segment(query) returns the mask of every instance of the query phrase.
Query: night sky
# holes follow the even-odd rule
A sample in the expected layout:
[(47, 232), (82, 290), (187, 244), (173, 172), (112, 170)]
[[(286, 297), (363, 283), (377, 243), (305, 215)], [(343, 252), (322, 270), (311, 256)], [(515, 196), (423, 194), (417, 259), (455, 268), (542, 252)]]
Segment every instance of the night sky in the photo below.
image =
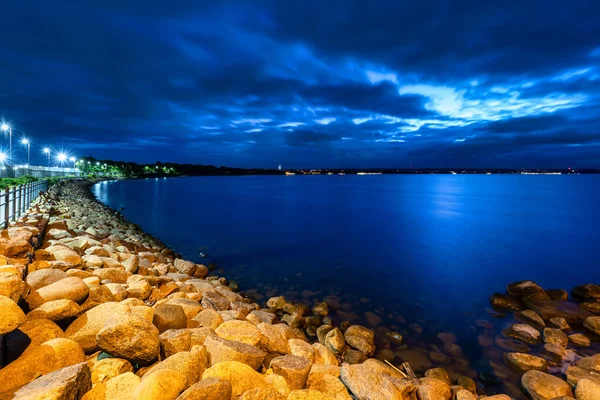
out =
[[(45, 163), (41, 150), (44, 145), (70, 149), (74, 155), (142, 162), (167, 161), (247, 167), (363, 167), (600, 167), (600, 1), (505, 0), (501, 1), (306, 0), (194, 1), (163, 0), (41, 1), (3, 1), (0, 7), (0, 116), (14, 124), (17, 138), (26, 133), (32, 140), (32, 164)], [(15, 144), (16, 157), (23, 157), (24, 146)]]

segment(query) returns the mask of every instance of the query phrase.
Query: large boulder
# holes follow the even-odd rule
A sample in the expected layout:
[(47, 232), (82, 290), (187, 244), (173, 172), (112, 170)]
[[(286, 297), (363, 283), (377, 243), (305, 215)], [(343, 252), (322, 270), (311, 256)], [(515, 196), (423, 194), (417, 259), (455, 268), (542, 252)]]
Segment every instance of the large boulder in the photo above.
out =
[(3, 335), (14, 330), (22, 323), (26, 320), (26, 316), (18, 305), (12, 300), (6, 296), (0, 295), (0, 335)]
[(162, 369), (149, 374), (145, 375), (133, 393), (133, 399), (154, 400), (175, 400), (185, 388), (186, 379), (180, 372), (172, 369)]
[(202, 376), (202, 379), (215, 378), (220, 378), (229, 381), (232, 387), (232, 398), (235, 399), (239, 397), (248, 390), (256, 388), (261, 389), (266, 389), (267, 387), (264, 376), (255, 371), (255, 370), (246, 364), (235, 361), (227, 361), (216, 364), (205, 371)]
[(26, 283), (22, 280), (20, 275), (15, 273), (9, 272), (0, 272), (0, 295), (6, 296), (12, 300), (17, 303), (26, 295), (27, 291), (27, 287)]
[(319, 391), (330, 396), (336, 400), (352, 400), (352, 399), (343, 383), (337, 378), (329, 374), (321, 372), (310, 373), (306, 385), (307, 389)]
[(266, 353), (253, 346), (241, 342), (228, 340), (217, 337), (208, 336), (203, 343), (210, 355), (211, 365), (212, 366), (224, 361), (236, 361), (241, 362), (250, 366), (255, 370), (260, 367), (265, 357)]
[(117, 314), (129, 312), (130, 308), (126, 305), (114, 302), (109, 302), (97, 306), (87, 311), (70, 324), (65, 333), (66, 337), (75, 341), (81, 346), (86, 353), (91, 353), (97, 350), (96, 337), (99, 332), (110, 318)]
[(48, 400), (76, 400), (81, 398), (85, 393), (91, 389), (91, 376), (88, 364), (86, 362), (63, 368), (34, 380), (17, 391), (12, 399), (15, 400), (35, 400), (39, 399)]
[(51, 268), (47, 269), (42, 269), (34, 271), (28, 274), (26, 278), (26, 282), (30, 286), (32, 290), (36, 290), (42, 287), (53, 283), (59, 281), (68, 277), (67, 273), (59, 269), (54, 269)]
[(64, 333), (60, 327), (55, 323), (49, 320), (39, 319), (35, 320), (29, 320), (18, 326), (18, 328), (5, 335), (5, 362), (10, 363), (26, 352), (30, 351), (42, 344), (52, 339), (60, 338), (64, 337)]
[(352, 347), (362, 352), (367, 356), (371, 356), (375, 351), (376, 347), (374, 341), (374, 333), (369, 329), (359, 325), (353, 325), (348, 327), (344, 333), (344, 338), (347, 344)]
[(588, 379), (580, 380), (575, 389), (575, 393), (577, 400), (600, 400), (600, 382)]
[(503, 357), (506, 363), (513, 369), (518, 373), (522, 374), (530, 370), (546, 371), (548, 368), (547, 362), (542, 358), (528, 354), (522, 353), (515, 353), (504, 353)]
[(343, 364), (340, 373), (340, 378), (349, 391), (359, 400), (377, 400), (381, 399), (398, 400), (404, 400), (416, 391), (416, 385), (411, 381), (406, 381), (387, 375), (381, 373), (363, 364), (352, 365), (348, 364)]
[(220, 378), (206, 378), (193, 385), (181, 394), (176, 400), (231, 400), (232, 396), (232, 386), (227, 380)]
[(593, 317), (589, 317), (584, 320), (584, 326), (591, 331), (598, 335), (600, 335), (600, 316), (591, 316)]
[(282, 376), (286, 381), (291, 390), (304, 388), (312, 364), (307, 358), (291, 355), (275, 357), (271, 362), (270, 365), (274, 373)]
[(133, 363), (140, 364), (147, 364), (157, 359), (160, 349), (158, 329), (149, 321), (132, 313), (123, 313), (115, 315), (107, 320), (103, 327), (98, 333), (96, 337), (98, 348), (116, 357), (125, 359)]
[(203, 373), (208, 366), (209, 362), (209, 357), (204, 347), (197, 346), (188, 352), (180, 352), (173, 355), (150, 368), (146, 373), (148, 374), (163, 369), (172, 369), (180, 372), (186, 379), (185, 387), (187, 388), (199, 381)]
[(140, 384), (140, 378), (135, 375), (131, 372), (126, 372), (111, 379), (105, 382), (97, 384), (80, 399), (83, 400), (132, 400), (136, 389)]
[(227, 321), (220, 325), (215, 331), (218, 336), (225, 339), (237, 341), (251, 345), (256, 346), (261, 342), (262, 336), (261, 331), (253, 324), (247, 321), (231, 320), (232, 321)]
[(84, 361), (84, 354), (80, 346), (75, 342), (71, 340), (62, 338), (57, 338), (46, 342), (25, 353), (19, 358), (0, 370), (0, 398), (4, 398), (15, 392), (15, 390), (29, 383), (38, 377), (55, 371), (65, 367), (80, 363)]
[(521, 381), (523, 388), (530, 397), (534, 400), (549, 400), (563, 396), (569, 397), (573, 397), (573, 394), (570, 385), (566, 382), (555, 376), (539, 371), (532, 370), (527, 372), (522, 376)]
[(293, 331), (287, 324), (277, 324), (273, 325), (266, 323), (260, 323), (256, 326), (260, 331), (262, 335), (260, 345), (262, 349), (270, 353), (287, 354), (290, 352), (289, 345), (289, 340), (296, 337)]
[(96, 362), (91, 369), (91, 374), (92, 384), (94, 385), (105, 382), (117, 376), (127, 372), (133, 372), (133, 367), (129, 361), (122, 359), (109, 357), (111, 358), (105, 358)]
[(89, 293), (89, 288), (83, 281), (83, 280), (77, 277), (68, 277), (61, 280), (42, 287), (32, 292), (27, 298), (27, 302), (32, 310), (38, 307), (42, 304), (49, 301), (66, 299), (71, 300), (79, 304), (84, 302)]
[(26, 317), (30, 320), (35, 319), (46, 319), (54, 321), (58, 321), (74, 317), (81, 313), (81, 307), (73, 301), (68, 299), (63, 299), (59, 300), (47, 301), (29, 313)]
[(170, 329), (182, 329), (187, 328), (187, 319), (184, 311), (181, 306), (173, 304), (158, 304), (154, 311), (153, 323), (158, 329), (160, 333), (162, 333)]

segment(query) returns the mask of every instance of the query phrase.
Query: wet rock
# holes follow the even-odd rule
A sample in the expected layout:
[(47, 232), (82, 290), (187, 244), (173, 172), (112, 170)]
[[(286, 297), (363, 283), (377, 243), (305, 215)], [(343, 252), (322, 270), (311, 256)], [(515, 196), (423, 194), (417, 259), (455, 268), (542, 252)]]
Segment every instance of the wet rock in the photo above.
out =
[(588, 301), (589, 302), (584, 302), (580, 304), (581, 308), (595, 315), (600, 315), (600, 302), (596, 302)]
[(446, 383), (437, 379), (429, 378), (428, 377), (419, 379), (420, 384), (417, 390), (417, 393), (420, 400), (450, 400), (452, 397), (452, 393), (449, 385)]
[(340, 378), (349, 391), (359, 400), (377, 400), (381, 399), (398, 400), (403, 400), (416, 391), (416, 385), (411, 381), (398, 379), (388, 375), (382, 374), (362, 364), (353, 365), (343, 364), (340, 373)]
[(546, 360), (539, 357), (527, 354), (521, 353), (504, 353), (503, 357), (507, 365), (509, 365), (512, 369), (521, 374), (525, 373), (527, 371), (531, 370), (546, 371), (548, 367)]
[(343, 355), (342, 359), (344, 363), (353, 364), (358, 364), (363, 362), (367, 359), (366, 355), (358, 350), (352, 349), (347, 349), (343, 354)]
[(548, 289), (547, 288), (546, 293), (551, 300), (558, 300), (567, 301), (568, 299), (568, 293), (566, 290), (560, 289)]
[(549, 343), (545, 343), (540, 351), (540, 355), (548, 360), (552, 363), (556, 365), (561, 362), (565, 355), (565, 347), (555, 344)]
[(555, 317), (550, 319), (548, 323), (548, 327), (558, 329), (565, 331), (569, 331), (572, 329), (571, 328), (565, 319), (566, 318), (560, 317)]
[(185, 377), (178, 371), (170, 369), (164, 369), (145, 375), (133, 393), (132, 399), (157, 400), (175, 400), (185, 388)]
[(100, 383), (96, 385), (81, 398), (81, 400), (130, 400), (134, 398), (133, 395), (135, 391), (140, 384), (140, 378), (135, 375), (131, 372), (127, 372), (117, 376), (103, 383)]
[(286, 355), (284, 356), (280, 356), (273, 359), (270, 364), (270, 368), (272, 368), (275, 374), (282, 375), (291, 390), (303, 388), (306, 382), (312, 364), (306, 358), (292, 355)]
[(277, 297), (271, 297), (267, 302), (267, 307), (274, 310), (282, 310), (285, 306), (287, 302), (283, 296), (279, 296)]
[(326, 324), (317, 328), (317, 336), (319, 343), (324, 344), (325, 344), (325, 338), (328, 333), (335, 328), (332, 325)]
[(159, 333), (162, 333), (170, 329), (182, 329), (187, 328), (187, 319), (183, 309), (180, 305), (166, 304), (159, 304), (154, 311), (153, 323), (158, 329)]
[(161, 358), (167, 358), (176, 353), (183, 351), (189, 351), (191, 346), (191, 333), (189, 329), (171, 329), (173, 330), (168, 330), (159, 335), (160, 348)]
[(95, 363), (91, 370), (91, 376), (92, 384), (95, 385), (99, 383), (105, 382), (117, 376), (127, 372), (133, 372), (133, 366), (126, 360), (118, 358), (105, 358)]
[(147, 364), (157, 359), (160, 349), (158, 329), (149, 321), (136, 315), (123, 313), (115, 315), (107, 320), (103, 327), (98, 333), (96, 337), (98, 348), (116, 357), (125, 359), (138, 364)]
[(313, 343), (312, 346), (315, 352), (315, 364), (333, 365), (337, 366), (339, 363), (336, 357), (331, 350), (330, 350), (325, 346), (319, 343)]
[(91, 374), (87, 363), (82, 363), (63, 368), (43, 376), (35, 380), (18, 390), (14, 395), (13, 400), (35, 400), (39, 399), (50, 400), (68, 400), (81, 398), (87, 391), (91, 389)]
[(540, 331), (544, 329), (546, 325), (542, 318), (535, 312), (530, 310), (525, 310), (514, 313), (514, 316), (517, 321), (527, 324)]
[(574, 323), (579, 323), (589, 316), (590, 316), (590, 313), (582, 309), (578, 304), (567, 301), (551, 300), (529, 299), (524, 299), (524, 302), (527, 308), (534, 311), (540, 315), (545, 321), (555, 317), (563, 317), (569, 324)]
[(263, 376), (247, 365), (236, 361), (227, 361), (216, 364), (205, 371), (202, 376), (202, 379), (215, 378), (221, 378), (230, 382), (232, 389), (232, 398), (238, 398), (246, 391), (254, 388), (261, 389), (267, 389), (267, 385)]
[(228, 380), (220, 378), (206, 378), (193, 385), (179, 396), (176, 400), (230, 400), (232, 396), (232, 387)]
[(429, 352), (429, 356), (430, 360), (436, 364), (440, 364), (447, 365), (452, 363), (452, 358), (447, 355), (437, 351), (435, 352)]
[(228, 340), (217, 337), (207, 337), (204, 343), (204, 345), (210, 355), (211, 366), (224, 361), (237, 361), (248, 365), (256, 370), (261, 366), (266, 354), (266, 353), (253, 346), (241, 342)]
[(594, 317), (589, 317), (584, 320), (584, 324), (583, 325), (588, 329), (598, 335), (600, 335), (600, 316), (592, 316)]
[(427, 370), (425, 373), (425, 377), (431, 378), (433, 379), (437, 379), (445, 383), (449, 386), (453, 385), (452, 384), (452, 380), (450, 376), (446, 370), (442, 368), (434, 368)]
[(573, 365), (568, 367), (565, 373), (567, 382), (572, 386), (575, 386), (580, 380), (584, 379), (588, 379), (596, 381), (600, 384), (600, 372), (590, 369), (583, 368)]
[(543, 331), (543, 339), (545, 343), (554, 344), (562, 347), (566, 347), (568, 343), (568, 338), (566, 334), (562, 330), (558, 329), (550, 328), (545, 328)]
[(27, 302), (31, 309), (35, 309), (45, 302), (56, 300), (68, 299), (80, 304), (87, 298), (89, 291), (88, 287), (80, 278), (74, 277), (68, 277), (61, 280), (42, 287), (32, 292), (27, 298)]
[(386, 332), (385, 335), (388, 339), (397, 345), (402, 345), (403, 343), (403, 335), (398, 332)]
[(269, 324), (274, 324), (277, 320), (277, 315), (266, 310), (252, 310), (246, 318), (257, 325), (262, 322)]
[(456, 380), (456, 384), (462, 387), (466, 390), (472, 393), (476, 394), (477, 390), (476, 384), (472, 378), (465, 376), (459, 376)]
[(583, 334), (579, 333), (575, 333), (577, 334), (572, 334), (568, 336), (569, 343), (576, 347), (589, 347), (591, 346), (591, 342), (589, 338)]
[(526, 393), (534, 400), (550, 400), (562, 396), (574, 397), (570, 385), (561, 379), (546, 373), (539, 371), (531, 370), (524, 374), (521, 379), (521, 383)]
[(0, 295), (0, 336), (5, 334), (14, 330), (21, 324), (26, 321), (26, 316), (18, 305), (12, 300), (6, 296)]
[(335, 329), (330, 330), (325, 337), (324, 342), (325, 346), (330, 349), (333, 353), (337, 355), (341, 355), (345, 349), (346, 345), (343, 333), (337, 328), (333, 328)]
[(575, 393), (577, 400), (596, 400), (600, 399), (600, 382), (592, 380), (586, 379), (581, 379), (578, 383), (575, 389)]
[(362, 326), (358, 325), (352, 325), (348, 327), (344, 333), (344, 338), (347, 344), (356, 349), (362, 352), (367, 356), (371, 356), (375, 351), (376, 347), (374, 341), (374, 333), (370, 330)]
[(0, 370), (0, 398), (7, 397), (17, 389), (29, 383), (39, 376), (47, 374), (68, 366), (80, 363), (84, 361), (84, 354), (80, 346), (72, 340), (61, 338), (57, 338), (48, 341), (40, 345), (25, 353), (20, 357)]
[(367, 321), (367, 322), (370, 326), (375, 327), (379, 326), (381, 324), (382, 320), (380, 316), (372, 312), (365, 312), (365, 317)]
[(314, 314), (322, 316), (327, 316), (329, 313), (329, 307), (327, 302), (323, 301), (323, 302), (318, 303), (314, 306), (312, 310)]
[(550, 300), (549, 296), (546, 293), (543, 288), (542, 288), (533, 281), (520, 281), (507, 285), (507, 294), (514, 297), (531, 299)]
[(582, 300), (589, 300), (600, 301), (600, 285), (592, 284), (578, 286), (572, 289), (571, 293), (574, 298)]
[(502, 335), (507, 338), (517, 339), (529, 344), (537, 344), (541, 343), (541, 336), (539, 331), (529, 325), (525, 324), (514, 324), (502, 330)]
[(278, 324), (272, 325), (265, 323), (259, 323), (257, 326), (262, 335), (261, 339), (260, 346), (266, 352), (282, 354), (287, 354), (290, 352), (289, 345), (289, 340), (295, 337), (293, 330), (288, 326), (284, 324)]

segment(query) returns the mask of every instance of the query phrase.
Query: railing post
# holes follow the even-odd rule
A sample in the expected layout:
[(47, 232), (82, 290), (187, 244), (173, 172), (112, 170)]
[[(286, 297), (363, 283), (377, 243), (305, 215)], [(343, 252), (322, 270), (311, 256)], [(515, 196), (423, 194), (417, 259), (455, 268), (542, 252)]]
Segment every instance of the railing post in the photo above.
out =
[[(13, 220), (16, 220), (18, 213), (19, 215), (21, 211), (22, 193), (22, 185), (20, 185), (14, 190), (15, 195), (15, 199), (13, 207)], [(18, 188), (18, 197), (16, 195), (17, 188)], [(18, 202), (17, 201), (18, 198)]]
[(5, 205), (4, 228), (6, 229), (8, 228), (9, 214), (9, 188), (7, 188), (5, 189), (4, 198)]

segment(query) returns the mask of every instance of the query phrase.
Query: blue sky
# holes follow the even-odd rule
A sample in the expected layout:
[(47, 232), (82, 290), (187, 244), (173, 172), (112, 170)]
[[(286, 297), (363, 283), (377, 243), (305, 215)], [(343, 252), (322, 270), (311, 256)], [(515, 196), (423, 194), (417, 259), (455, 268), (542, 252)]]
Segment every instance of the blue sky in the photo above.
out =
[[(600, 167), (600, 3), (596, 1), (419, 1), (377, 0), (279, 1), (72, 1), (40, 2), (27, 0), (0, 5), (0, 116), (14, 124), (16, 134), (31, 137), (33, 162), (43, 163), (42, 146), (69, 148), (74, 154), (141, 162), (166, 161), (252, 167), (374, 167)], [(23, 157), (23, 149), (17, 146), (16, 157)]]

